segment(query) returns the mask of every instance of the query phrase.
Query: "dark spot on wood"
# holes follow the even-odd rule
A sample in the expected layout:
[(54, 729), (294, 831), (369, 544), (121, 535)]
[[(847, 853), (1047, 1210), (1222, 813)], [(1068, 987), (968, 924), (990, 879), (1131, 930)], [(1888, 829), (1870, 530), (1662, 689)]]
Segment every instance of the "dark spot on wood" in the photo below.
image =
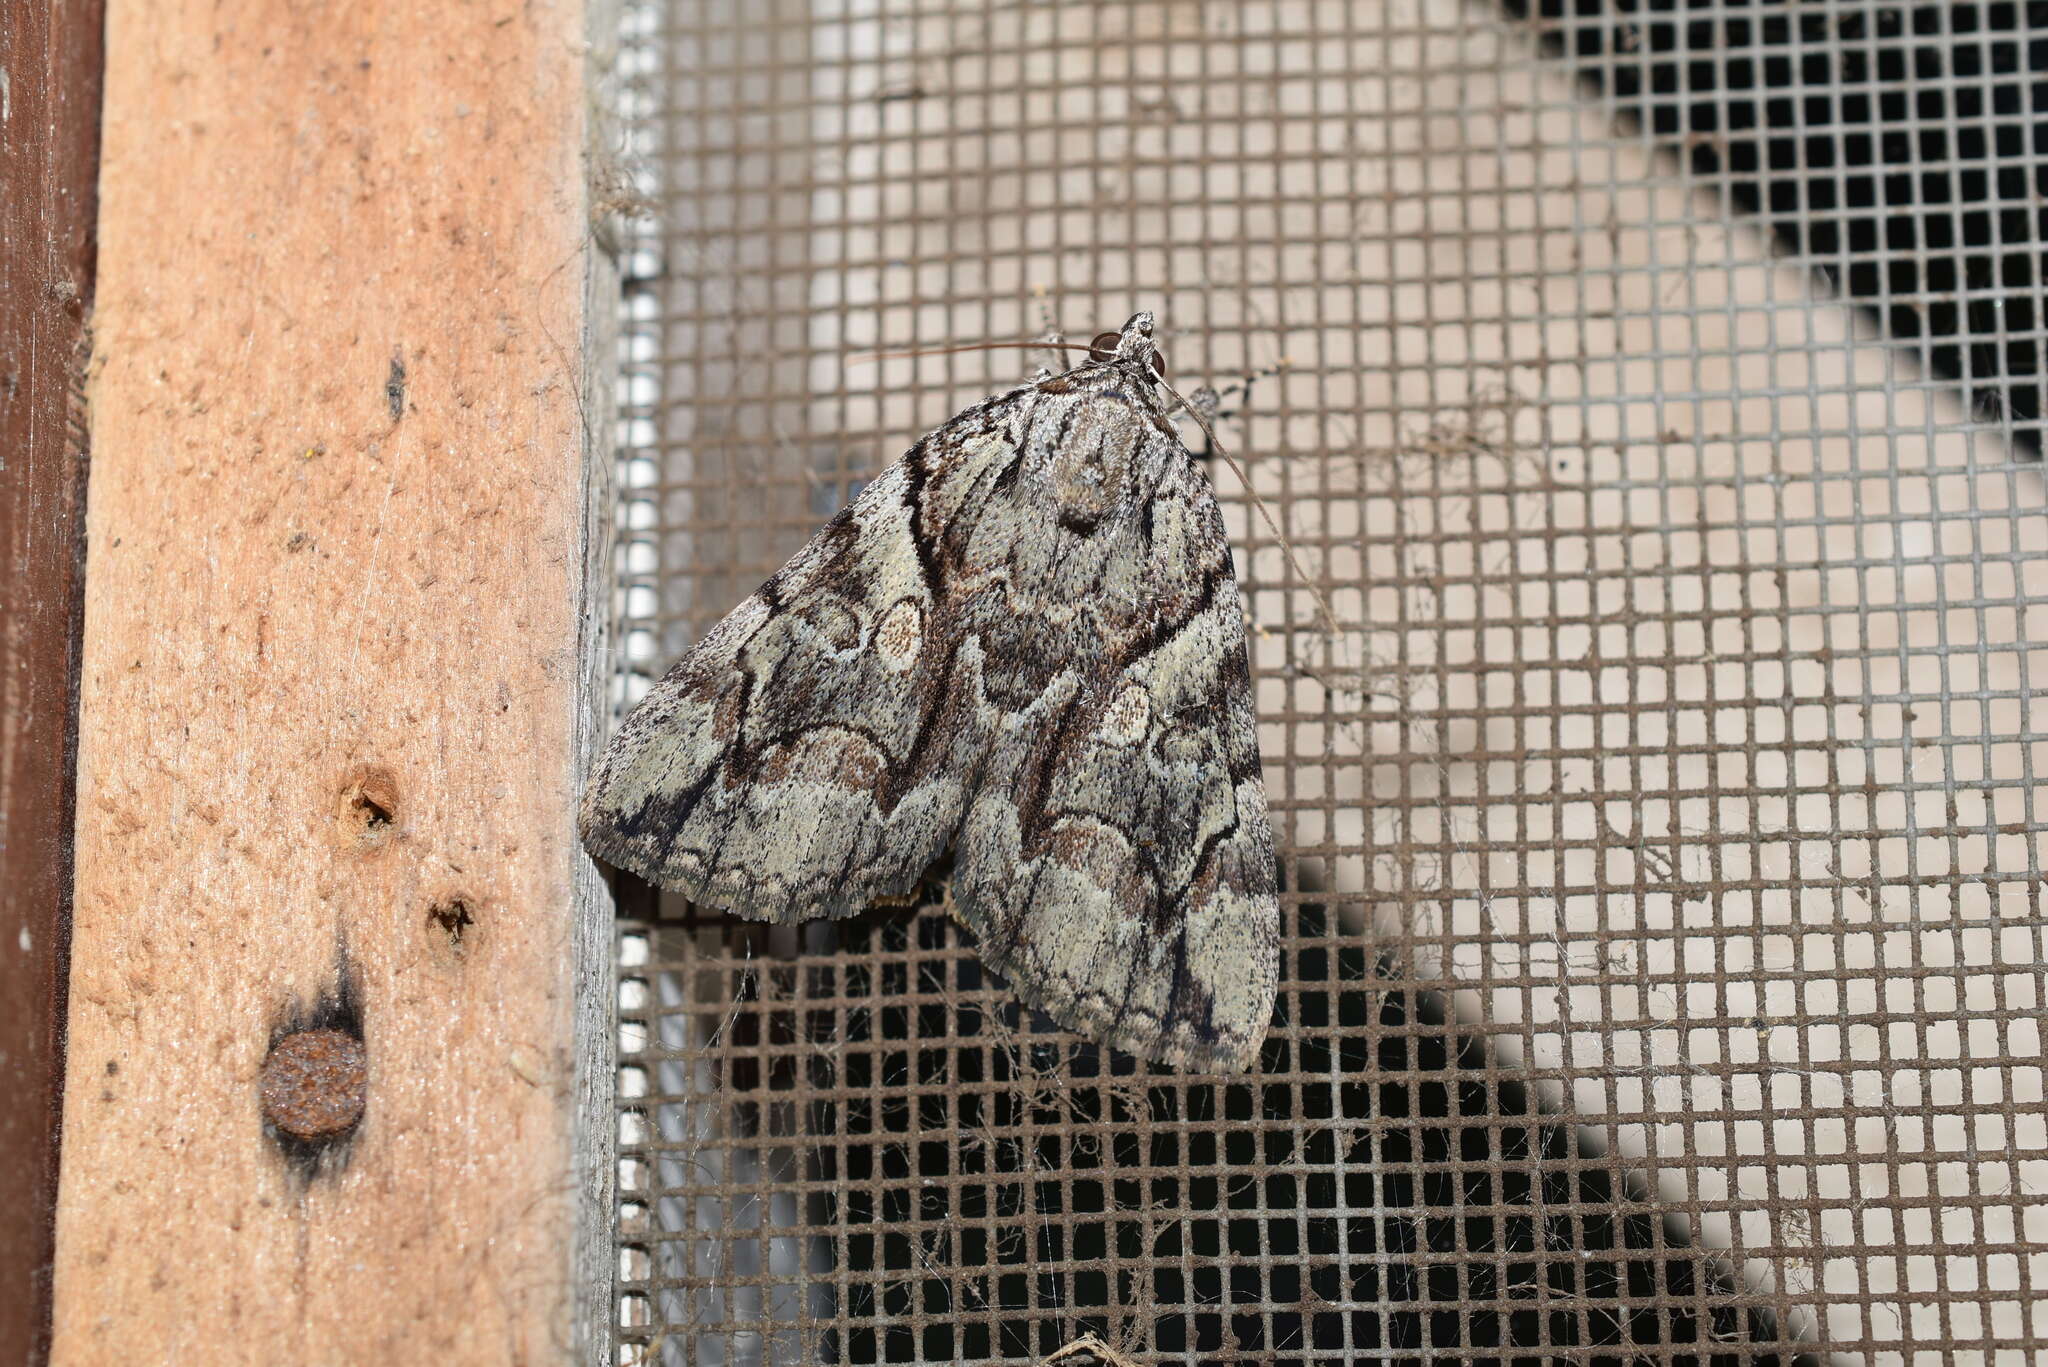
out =
[(354, 1138), (368, 1109), (368, 1061), (360, 986), (344, 945), (339, 945), (331, 984), (310, 1005), (296, 998), (286, 1001), (273, 1018), (268, 1051), (258, 1079), (263, 1133), (295, 1175), (303, 1182), (337, 1174), (346, 1166)]
[(392, 422), (401, 420), (405, 412), (407, 372), (401, 352), (393, 352), (385, 386), (385, 396)]
[(476, 922), (468, 901), (460, 897), (441, 899), (431, 905), (427, 914), (427, 921), (445, 934), (451, 947), (459, 951), (463, 946), (465, 934)]
[(119, 1065), (116, 1060), (108, 1059), (105, 1065), (105, 1071), (108, 1076), (113, 1076), (118, 1074), (119, 1070)]

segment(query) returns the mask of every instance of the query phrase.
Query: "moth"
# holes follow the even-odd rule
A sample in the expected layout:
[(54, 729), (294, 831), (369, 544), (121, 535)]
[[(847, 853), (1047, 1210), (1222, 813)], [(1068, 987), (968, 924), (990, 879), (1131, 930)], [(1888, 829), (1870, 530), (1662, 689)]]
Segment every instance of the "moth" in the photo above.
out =
[(597, 764), (580, 810), (581, 837), (593, 855), (712, 907), (771, 923), (846, 916), (909, 893), (942, 854), (953, 853), (950, 908), (976, 938), (983, 963), (1062, 1026), (1142, 1057), (1198, 1069), (1243, 1070), (1257, 1058), (1275, 998), (1278, 951), (1276, 868), (1258, 750), (1240, 596), (1215, 490), (1170, 421), (1151, 314), (1093, 340), (1084, 363), (987, 399), (923, 437), (689, 650), (625, 721)]

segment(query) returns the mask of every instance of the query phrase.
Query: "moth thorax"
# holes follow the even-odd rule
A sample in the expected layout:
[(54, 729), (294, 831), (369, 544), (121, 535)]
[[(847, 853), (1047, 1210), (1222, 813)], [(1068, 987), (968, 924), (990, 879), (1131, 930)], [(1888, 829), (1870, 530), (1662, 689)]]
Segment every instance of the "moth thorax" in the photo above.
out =
[(1090, 398), (1081, 400), (1081, 409), (1065, 439), (1053, 452), (1050, 474), (1062, 521), (1092, 524), (1109, 514), (1128, 494), (1143, 435), (1150, 430), (1147, 424), (1132, 421), (1132, 410), (1121, 400)]

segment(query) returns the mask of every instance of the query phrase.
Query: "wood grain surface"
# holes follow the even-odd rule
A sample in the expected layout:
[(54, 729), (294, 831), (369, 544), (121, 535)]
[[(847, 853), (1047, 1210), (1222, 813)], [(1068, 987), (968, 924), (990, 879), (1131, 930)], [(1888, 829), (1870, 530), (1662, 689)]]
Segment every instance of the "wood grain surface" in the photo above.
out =
[[(608, 1292), (591, 1206), (606, 1188), (601, 1101), (609, 934), (570, 816), (592, 721), (598, 623), (595, 422), (586, 398), (586, 317), (606, 268), (589, 229), (586, 8), (578, 1), (314, 6), (111, 0), (108, 17), (101, 254), (80, 735), (75, 941), (54, 1311), (55, 1362), (520, 1363), (587, 1359)], [(296, 1149), (264, 1128), (258, 1078), (273, 1040), (296, 1025), (358, 1023), (367, 1058), (367, 1109), (349, 1138)]]
[(66, 949), (72, 875), (71, 840), (85, 454), (82, 392), (93, 283), (101, 58), (99, 0), (58, 0), (48, 4), (13, 6), (0, 25), (0, 342), (0, 697), (0, 1098), (0, 1203), (8, 1233), (0, 1239), (0, 1364), (40, 1363), (47, 1348)]

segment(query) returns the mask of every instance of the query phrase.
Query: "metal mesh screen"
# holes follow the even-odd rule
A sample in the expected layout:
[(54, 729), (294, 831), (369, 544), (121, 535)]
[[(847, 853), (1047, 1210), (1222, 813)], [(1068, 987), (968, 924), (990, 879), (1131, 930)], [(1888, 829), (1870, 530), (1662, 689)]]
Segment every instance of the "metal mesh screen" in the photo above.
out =
[[(702, 0), (633, 10), (622, 58), (655, 216), (629, 248), (619, 548), (623, 703), (922, 431), (1026, 372), (1015, 351), (862, 362), (862, 351), (1105, 328), (1152, 308), (1177, 378), (1228, 389), (1220, 430), (1345, 629), (1332, 643), (1274, 535), (1217, 465), (1251, 620), (1266, 777), (1284, 869), (1282, 996), (1260, 1069), (1226, 1080), (1133, 1066), (1021, 1014), (935, 905), (777, 932), (675, 905), (647, 907), (621, 936), (620, 1359), (698, 1364), (1034, 1361), (1090, 1331), (1136, 1360), (1260, 1361), (2019, 1362), (2048, 1345), (2048, 1131), (2039, 1022), (2048, 950), (2048, 714), (2032, 693), (2048, 667), (2048, 525), (2035, 402), (1982, 402), (1989, 356), (2001, 395), (2022, 387), (2040, 335), (2036, 238), (2009, 247), (2032, 272), (1976, 282), (1945, 275), (1940, 227), (1981, 209), (1965, 193), (1892, 205), (1919, 233), (1828, 232), (1724, 138), (1696, 156), (1702, 117), (1730, 128), (1736, 65), (1770, 57), (1739, 4), (1696, 3), (1677, 91), (1645, 74), (1677, 49), (1618, 5), (1523, 12), (1443, 0), (1068, 4), (981, 0)], [(1796, 120), (1876, 92), (1929, 43), (1982, 47), (1998, 5), (1951, 4), (1979, 23), (1779, 26)], [(1949, 66), (1923, 173), (1966, 185), (1967, 149), (2006, 149), (1998, 102), (1965, 100)], [(1849, 163), (1847, 122), (1813, 122), (1804, 182)], [(2038, 186), (2031, 131), (2014, 157)]]

